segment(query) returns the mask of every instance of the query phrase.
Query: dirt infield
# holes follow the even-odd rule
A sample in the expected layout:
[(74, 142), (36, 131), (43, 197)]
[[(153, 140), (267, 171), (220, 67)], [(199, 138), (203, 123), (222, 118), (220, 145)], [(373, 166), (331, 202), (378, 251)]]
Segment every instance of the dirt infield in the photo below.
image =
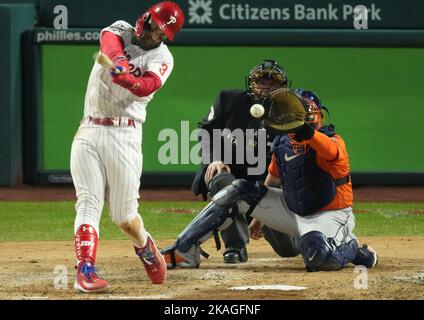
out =
[[(142, 265), (134, 255), (129, 241), (101, 241), (99, 246), (98, 263), (102, 275), (109, 280), (111, 287), (106, 293), (87, 295), (73, 291), (74, 271), (73, 242), (46, 242), (0, 243), (0, 299), (172, 299), (203, 300), (224, 299), (228, 300), (255, 299), (424, 299), (424, 237), (406, 238), (371, 237), (362, 239), (377, 249), (380, 255), (378, 267), (368, 270), (368, 282), (357, 280), (364, 275), (352, 266), (337, 272), (328, 272), (306, 273), (301, 257), (291, 258), (281, 258), (274, 254), (270, 247), (264, 240), (254, 241), (249, 245), (250, 258), (247, 263), (240, 265), (227, 265), (223, 263), (222, 255), (214, 250), (212, 241), (207, 242), (205, 249), (213, 256), (203, 262), (199, 269), (186, 269), (170, 270), (165, 285), (152, 285), (146, 276)], [(307, 287), (301, 291), (258, 290), (236, 291), (231, 287), (248, 285), (286, 285)], [(65, 289), (55, 289), (54, 283), (63, 285), (64, 266), (68, 271), (68, 284)], [(159, 241), (159, 245), (165, 246), (170, 241)]]
[[(291, 258), (282, 258), (276, 255), (264, 240), (252, 241), (249, 245), (249, 261), (241, 265), (227, 265), (223, 263), (221, 252), (216, 252), (211, 240), (203, 248), (212, 255), (210, 259), (204, 261), (199, 269), (181, 270), (170, 270), (165, 285), (152, 285), (146, 276), (142, 265), (135, 256), (129, 241), (100, 241), (97, 264), (102, 270), (102, 275), (110, 281), (111, 287), (106, 293), (89, 295), (73, 292), (74, 273), (73, 242), (56, 241), (32, 242), (0, 242), (0, 299), (171, 299), (202, 300), (225, 299), (230, 300), (259, 299), (424, 299), (424, 237), (368, 237), (360, 240), (368, 243), (379, 252), (380, 261), (377, 267), (367, 271), (367, 282), (362, 278), (365, 274), (351, 266), (337, 272), (306, 273), (301, 257)], [(12, 188), (0, 188), (0, 201), (58, 201), (75, 200), (75, 190), (71, 187), (46, 187), (21, 186)], [(407, 188), (393, 187), (355, 188), (355, 201), (424, 202), (424, 187), (411, 187)], [(141, 191), (141, 200), (176, 200), (197, 201), (202, 200), (192, 195), (188, 189), (151, 189)], [(230, 289), (235, 286), (249, 285), (285, 285), (306, 287), (306, 289), (289, 291), (271, 290), (251, 290), (239, 291)], [(55, 283), (63, 286), (65, 278), (68, 282), (65, 289), (55, 288)], [(158, 241), (159, 246), (165, 246), (173, 241)], [(67, 278), (59, 277), (64, 274), (62, 270), (67, 270)]]
[[(0, 201), (61, 201), (76, 200), (74, 187), (68, 186), (38, 186), (22, 185), (15, 187), (0, 187)], [(424, 202), (424, 186), (414, 186), (412, 187), (358, 187), (354, 188), (354, 200), (360, 202)], [(188, 188), (180, 189), (158, 188), (152, 189), (142, 189), (140, 192), (140, 200), (171, 201), (201, 201), (201, 196), (195, 197)]]

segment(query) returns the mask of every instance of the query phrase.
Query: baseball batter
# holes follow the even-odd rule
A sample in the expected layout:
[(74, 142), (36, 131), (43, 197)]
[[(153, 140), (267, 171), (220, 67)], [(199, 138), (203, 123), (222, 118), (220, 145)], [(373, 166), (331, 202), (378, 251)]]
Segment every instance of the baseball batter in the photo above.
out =
[(77, 196), (76, 210), (77, 214), (74, 227), (75, 237), (75, 251), (77, 262), (77, 271), (75, 288), (84, 292), (92, 292), (106, 289), (109, 285), (107, 281), (99, 277), (94, 266), (96, 259), (96, 252), (100, 232), (99, 224), (104, 203), (106, 199), (112, 220), (132, 241), (137, 254), (143, 263), (147, 273), (153, 283), (163, 283), (166, 278), (166, 265), (151, 236), (145, 229), (138, 211), (139, 188), (142, 169), (142, 125), (146, 119), (146, 107), (156, 91), (166, 82), (173, 68), (173, 58), (168, 48), (163, 42), (168, 37), (171, 41), (184, 24), (184, 17), (181, 8), (173, 2), (165, 1), (152, 6), (137, 20), (135, 28), (125, 21), (118, 21), (101, 31), (100, 49), (115, 63), (115, 73), (95, 63), (91, 72), (85, 97), (84, 116), (73, 141), (71, 153), (71, 172)]
[[(215, 195), (211, 204), (204, 208), (179, 236), (175, 244), (163, 250), (170, 267), (181, 266), (197, 268), (200, 264), (200, 244), (208, 239), (216, 229), (226, 229), (231, 222), (231, 216), (249, 211), (254, 219), (250, 225), (250, 236), (257, 240), (261, 235), (261, 228), (263, 224), (273, 229), (296, 239), (293, 243), (294, 248), (303, 256), (305, 265), (308, 271), (325, 271), (338, 270), (350, 263), (372, 267), (377, 264), (377, 253), (366, 245), (360, 247), (353, 232), (355, 221), (351, 206), (353, 199), (352, 188), (349, 172), (350, 168), (348, 156), (343, 139), (334, 132), (334, 125), (324, 126), (324, 107), (313, 92), (305, 90), (298, 90), (294, 93), (289, 94), (283, 89), (272, 98), (273, 103), (265, 126), (280, 133), (275, 138), (273, 144), (273, 156), (264, 185), (255, 185), (243, 179), (236, 180), (229, 186), (223, 189)], [(297, 100), (305, 119), (289, 135), (285, 131), (285, 120), (293, 114), (286, 106)]]

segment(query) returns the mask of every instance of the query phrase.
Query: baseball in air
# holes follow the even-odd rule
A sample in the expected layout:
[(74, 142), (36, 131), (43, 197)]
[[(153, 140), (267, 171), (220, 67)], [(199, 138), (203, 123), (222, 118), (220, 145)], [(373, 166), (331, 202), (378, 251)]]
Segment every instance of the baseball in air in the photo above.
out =
[(263, 116), (265, 112), (265, 111), (264, 107), (260, 104), (255, 104), (251, 106), (250, 110), (250, 114), (255, 118), (259, 118)]

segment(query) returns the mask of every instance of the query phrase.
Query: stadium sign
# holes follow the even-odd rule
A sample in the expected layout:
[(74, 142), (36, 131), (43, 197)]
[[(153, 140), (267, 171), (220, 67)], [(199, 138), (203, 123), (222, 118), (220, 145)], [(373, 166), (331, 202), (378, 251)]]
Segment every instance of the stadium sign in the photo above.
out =
[[(355, 15), (355, 7), (362, 6), (366, 7), (370, 27), (381, 28), (400, 28), (415, 27), (419, 25), (423, 26), (423, 22), (413, 11), (413, 6), (408, 6), (409, 0), (401, 4), (393, 0), (382, 1), (378, 0), (337, 1), (309, 0), (290, 1), (266, 0), (257, 1), (253, 0), (231, 0), (227, 1), (217, 0), (188, 0), (187, 5), (187, 27), (200, 27), (204, 28), (223, 27), (235, 28), (244, 27), (250, 27), (255, 28), (259, 27), (272, 28), (286, 27), (327, 28), (352, 28)], [(409, 15), (402, 14), (411, 11)]]

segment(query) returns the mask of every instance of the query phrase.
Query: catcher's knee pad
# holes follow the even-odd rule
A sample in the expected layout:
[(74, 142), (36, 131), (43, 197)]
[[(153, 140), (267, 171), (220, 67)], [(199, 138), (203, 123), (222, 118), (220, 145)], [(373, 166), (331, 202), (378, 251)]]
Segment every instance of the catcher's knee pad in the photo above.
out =
[(319, 271), (323, 265), (327, 262), (328, 258), (331, 254), (332, 249), (325, 236), (320, 232), (316, 231), (312, 231), (305, 234), (300, 238), (299, 243), (299, 250), (303, 256), (306, 267), (309, 271)]
[(332, 271), (339, 270), (347, 264), (355, 259), (357, 253), (358, 247), (356, 240), (352, 240), (348, 243), (336, 247), (330, 243), (329, 239), (322, 233), (318, 231), (312, 231), (305, 234), (299, 239), (299, 249), (304, 259), (307, 270), (312, 272), (317, 271)]
[(212, 197), (221, 190), (229, 185), (235, 180), (236, 180), (235, 176), (230, 173), (226, 172), (222, 172), (215, 175), (210, 182), (208, 186), (209, 191)]

